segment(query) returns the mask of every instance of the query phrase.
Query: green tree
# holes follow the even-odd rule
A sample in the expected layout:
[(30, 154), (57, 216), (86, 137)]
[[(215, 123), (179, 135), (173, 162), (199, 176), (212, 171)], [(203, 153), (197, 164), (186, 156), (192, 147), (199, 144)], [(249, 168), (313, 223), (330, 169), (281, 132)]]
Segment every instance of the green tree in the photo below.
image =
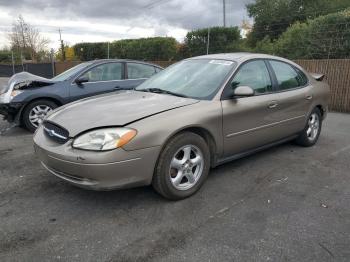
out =
[[(172, 60), (176, 56), (176, 52), (178, 43), (174, 38), (168, 37), (153, 37), (155, 38), (150, 38), (130, 39), (120, 40), (110, 43), (110, 58), (123, 58), (141, 60), (145, 60), (154, 61), (158, 60), (165, 61)], [(84, 61), (96, 59), (102, 59), (107, 58), (108, 54), (107, 55), (108, 50), (107, 43), (81, 43), (74, 46), (74, 53), (80, 60)]]
[(258, 42), (257, 41), (256, 47), (252, 50), (255, 52), (259, 53), (272, 54), (272, 56), (275, 52), (275, 45), (273, 41), (271, 40), (269, 36), (266, 36), (265, 38)]
[(255, 46), (257, 42), (263, 39), (267, 36), (269, 36), (271, 40), (277, 39), (286, 29), (297, 21), (302, 22), (331, 13), (346, 9), (350, 4), (350, 0), (307, 0), (309, 1), (301, 0), (256, 0), (255, 2), (247, 5), (247, 10), (250, 17), (254, 19), (254, 24), (253, 29), (248, 37), (250, 46)]
[(81, 43), (74, 45), (74, 52), (79, 59), (79, 60), (83, 61), (87, 61), (97, 59), (102, 59), (107, 58), (107, 43), (103, 42), (98, 42), (96, 43)]
[[(209, 48), (209, 53), (214, 53), (231, 52), (238, 51), (240, 46), (240, 31), (238, 27), (210, 27)], [(187, 45), (190, 56), (204, 55), (207, 51), (208, 31), (208, 27), (203, 29), (195, 30), (187, 33), (185, 44)]]
[(334, 58), (344, 58), (350, 56), (350, 9), (347, 10), (319, 17), (312, 20), (309, 20), (305, 23), (296, 23), (286, 30), (274, 44), (275, 45), (274, 50), (277, 55), (283, 56), (292, 59), (311, 59)]
[(12, 52), (10, 50), (4, 49), (5, 50), (0, 50), (0, 62), (3, 63), (8, 63), (12, 61)]

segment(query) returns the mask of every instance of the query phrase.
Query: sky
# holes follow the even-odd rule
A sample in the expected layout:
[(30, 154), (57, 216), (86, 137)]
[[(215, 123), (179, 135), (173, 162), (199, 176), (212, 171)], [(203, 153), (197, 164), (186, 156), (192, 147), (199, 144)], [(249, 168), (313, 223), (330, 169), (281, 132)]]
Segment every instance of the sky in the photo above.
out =
[[(81, 0), (77, 1), (71, 0), (0, 0), (0, 47), (9, 46), (7, 34), (10, 30), (15, 19), (21, 14), (25, 21), (38, 29), (42, 35), (50, 40), (49, 47), (57, 49), (59, 45), (59, 29), (61, 29), (64, 42), (70, 45), (80, 42), (91, 42), (110, 41), (122, 39), (159, 36), (170, 36), (182, 41), (189, 30), (212, 26), (223, 26), (223, 0), (99, 0)], [(254, 0), (226, 0), (226, 25), (231, 26), (239, 26), (244, 18), (248, 18), (246, 12), (245, 5)]]

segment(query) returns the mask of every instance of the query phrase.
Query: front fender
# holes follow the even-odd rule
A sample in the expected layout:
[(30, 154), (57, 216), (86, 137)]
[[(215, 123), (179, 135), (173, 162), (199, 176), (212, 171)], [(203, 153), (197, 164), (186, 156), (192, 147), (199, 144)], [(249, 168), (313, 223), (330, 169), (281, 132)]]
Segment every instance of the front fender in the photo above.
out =
[(211, 135), (215, 145), (217, 154), (221, 155), (223, 151), (222, 120), (222, 116), (221, 101), (202, 101), (198, 103), (164, 112), (141, 120), (131, 124), (128, 127), (136, 129), (138, 133), (134, 139), (124, 146), (124, 150), (136, 150), (150, 147), (159, 146), (163, 147), (169, 139), (181, 131), (192, 128), (200, 128), (207, 131)]

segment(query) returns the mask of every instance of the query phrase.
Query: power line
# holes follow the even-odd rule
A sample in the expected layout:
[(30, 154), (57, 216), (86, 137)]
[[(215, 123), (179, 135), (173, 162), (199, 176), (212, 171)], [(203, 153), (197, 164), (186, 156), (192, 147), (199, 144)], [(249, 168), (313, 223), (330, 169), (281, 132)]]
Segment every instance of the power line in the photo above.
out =
[(165, 3), (170, 1), (172, 0), (157, 0), (153, 2), (142, 7), (148, 9), (154, 8), (154, 7)]

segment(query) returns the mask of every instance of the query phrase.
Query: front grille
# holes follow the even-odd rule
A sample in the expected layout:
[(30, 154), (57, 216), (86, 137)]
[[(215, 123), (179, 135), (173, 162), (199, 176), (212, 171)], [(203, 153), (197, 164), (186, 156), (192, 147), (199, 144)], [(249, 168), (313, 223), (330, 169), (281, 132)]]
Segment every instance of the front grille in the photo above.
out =
[(43, 125), (45, 135), (48, 137), (52, 140), (60, 144), (62, 144), (66, 143), (69, 139), (69, 132), (65, 129), (57, 125), (50, 122), (45, 121)]

